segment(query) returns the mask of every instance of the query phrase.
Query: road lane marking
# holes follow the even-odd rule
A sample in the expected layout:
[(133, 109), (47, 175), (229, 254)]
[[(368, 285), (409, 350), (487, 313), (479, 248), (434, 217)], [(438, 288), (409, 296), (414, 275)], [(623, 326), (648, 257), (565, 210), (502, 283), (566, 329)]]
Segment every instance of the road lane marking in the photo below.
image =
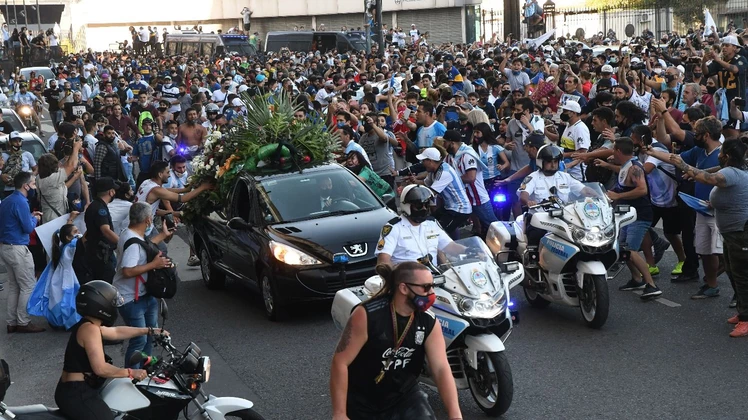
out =
[[(669, 299), (654, 297), (656, 298), (650, 298), (666, 306), (674, 308), (676, 307), (680, 307), (681, 305), (672, 301), (668, 300)], [(634, 290), (630, 291), (638, 295), (642, 295), (644, 291), (638, 290)]]

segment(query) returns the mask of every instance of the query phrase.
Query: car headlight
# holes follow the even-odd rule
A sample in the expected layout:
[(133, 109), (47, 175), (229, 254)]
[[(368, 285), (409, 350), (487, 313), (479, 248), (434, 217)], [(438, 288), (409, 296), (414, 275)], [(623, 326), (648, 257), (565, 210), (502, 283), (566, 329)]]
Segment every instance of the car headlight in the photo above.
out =
[(289, 265), (300, 266), (317, 265), (322, 263), (315, 258), (291, 246), (273, 241), (270, 241), (270, 246), (273, 256), (279, 261)]

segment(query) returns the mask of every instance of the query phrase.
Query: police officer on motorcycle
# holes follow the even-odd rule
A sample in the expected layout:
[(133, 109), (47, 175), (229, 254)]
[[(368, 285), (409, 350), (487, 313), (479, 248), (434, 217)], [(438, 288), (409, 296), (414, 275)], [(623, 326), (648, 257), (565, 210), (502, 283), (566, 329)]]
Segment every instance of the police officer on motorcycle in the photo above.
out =
[(119, 368), (112, 365), (111, 360), (104, 352), (103, 340), (124, 340), (143, 335), (168, 333), (160, 329), (121, 326), (113, 327), (118, 315), (118, 308), (125, 303), (114, 286), (102, 280), (93, 280), (81, 286), (76, 298), (76, 310), (83, 318), (70, 329), (71, 334), (64, 355), (63, 371), (55, 392), (55, 400), (62, 413), (68, 418), (79, 420), (114, 420), (114, 415), (99, 394), (99, 389), (107, 378), (126, 378), (142, 380), (148, 376), (145, 370)]
[(428, 268), (412, 260), (393, 266), (382, 264), (377, 266), (377, 272), (385, 281), (379, 293), (354, 309), (337, 346), (332, 360), (330, 387), (334, 420), (435, 420), (436, 416), (429, 404), (427, 395), (419, 388), (418, 379), (426, 359), (450, 420), (462, 420), (456, 386), (446, 354), (446, 346), (440, 325), (428, 310), (435, 301), (434, 280)]
[(428, 266), (437, 262), (437, 252), (441, 250), (450, 253), (459, 253), (464, 247), (456, 244), (452, 240), (436, 221), (430, 218), (430, 203), (433, 197), (432, 191), (428, 187), (412, 184), (405, 187), (400, 196), (402, 212), (402, 217), (396, 217), (383, 226), (377, 248), (375, 252), (378, 264), (396, 264), (408, 261), (416, 261)]
[[(572, 194), (576, 195), (582, 193), (585, 188), (584, 184), (577, 180), (567, 173), (559, 171), (559, 165), (563, 157), (563, 152), (556, 145), (548, 144), (539, 149), (536, 156), (536, 165), (538, 169), (524, 179), (518, 191), (518, 195), (522, 205), (526, 207), (532, 207), (552, 196), (556, 197), (563, 202), (567, 202)], [(530, 208), (523, 218), (528, 247), (537, 247), (541, 238), (545, 235), (546, 231), (531, 225), (531, 215), (539, 210)]]

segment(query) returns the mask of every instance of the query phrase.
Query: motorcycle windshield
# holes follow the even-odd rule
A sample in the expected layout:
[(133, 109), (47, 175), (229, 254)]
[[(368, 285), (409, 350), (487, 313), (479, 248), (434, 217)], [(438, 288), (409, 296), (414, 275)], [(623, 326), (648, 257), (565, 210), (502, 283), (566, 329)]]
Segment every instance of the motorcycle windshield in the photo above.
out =
[(589, 230), (593, 228), (602, 229), (610, 225), (613, 221), (611, 202), (603, 185), (599, 183), (583, 183), (583, 188), (576, 191), (572, 190), (565, 204), (567, 209), (571, 210), (570, 207), (574, 210), (574, 224)]
[(455, 241), (455, 243), (461, 246), (461, 247), (457, 253), (445, 253), (446, 259), (454, 266), (462, 265), (470, 263), (481, 262), (487, 262), (493, 264), (493, 260), (491, 257), (491, 252), (483, 240), (475, 236)]
[(491, 251), (479, 237), (472, 237), (455, 241), (458, 247), (451, 247), (454, 252), (440, 255), (449, 262), (440, 265), (439, 270), (446, 276), (449, 283), (446, 288), (449, 292), (476, 299), (484, 298), (493, 304), (503, 296), (503, 286), (498, 273), (498, 268), (493, 260)]

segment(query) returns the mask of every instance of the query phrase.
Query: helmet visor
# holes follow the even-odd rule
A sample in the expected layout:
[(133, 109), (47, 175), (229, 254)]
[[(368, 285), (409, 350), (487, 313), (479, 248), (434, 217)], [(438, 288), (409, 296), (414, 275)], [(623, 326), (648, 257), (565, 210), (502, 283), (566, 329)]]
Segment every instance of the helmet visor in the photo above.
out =
[(403, 200), (403, 203), (424, 203), (429, 201), (432, 197), (432, 193), (428, 188), (424, 187), (417, 187), (407, 192), (407, 193)]
[(115, 296), (113, 297), (112, 301), (112, 305), (117, 308), (122, 307), (125, 303), (124, 299), (118, 291), (117, 291)]

